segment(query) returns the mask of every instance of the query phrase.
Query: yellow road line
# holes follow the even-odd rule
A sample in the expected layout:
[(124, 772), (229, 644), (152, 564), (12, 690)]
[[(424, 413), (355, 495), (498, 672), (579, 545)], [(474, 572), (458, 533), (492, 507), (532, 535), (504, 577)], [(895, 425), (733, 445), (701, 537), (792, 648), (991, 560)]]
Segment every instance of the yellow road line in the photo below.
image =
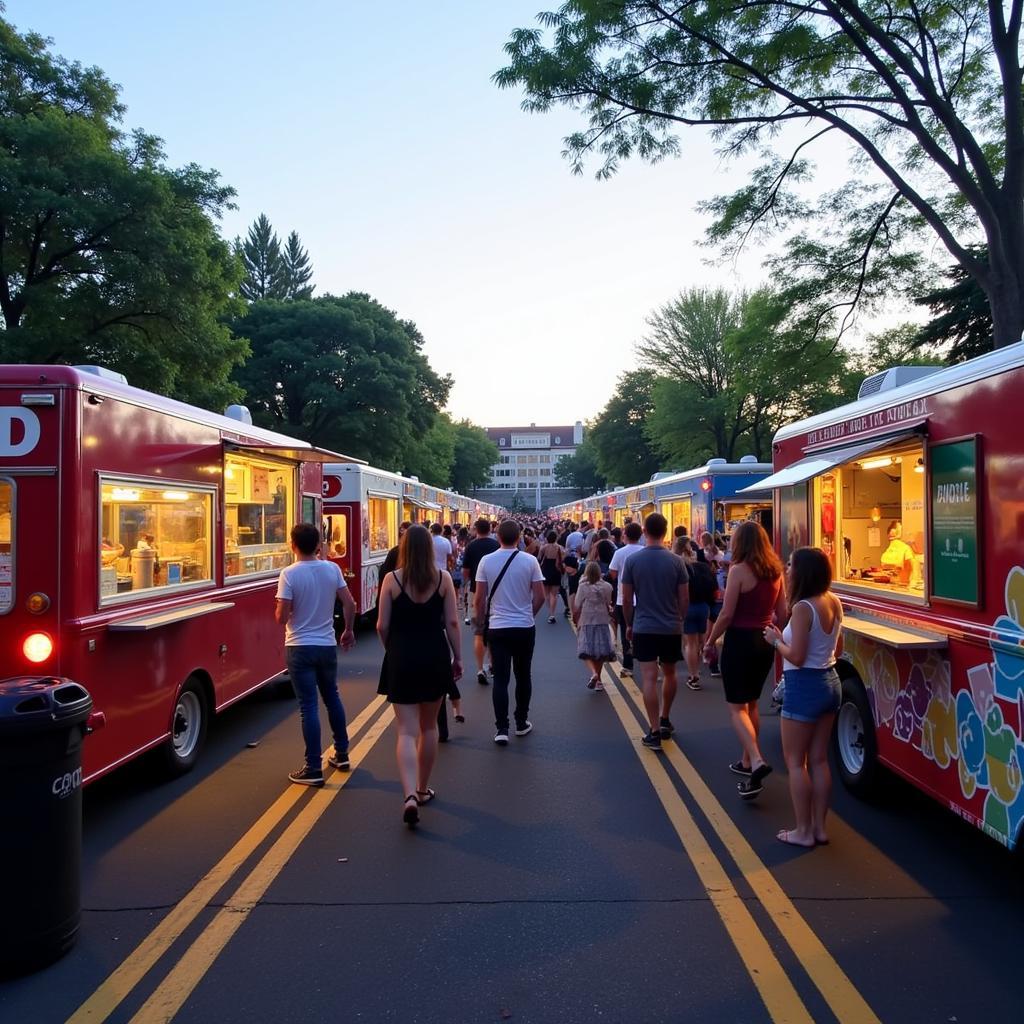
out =
[(715, 908), (749, 975), (775, 1024), (813, 1024), (813, 1019), (779, 961), (678, 793), (675, 785), (655, 753), (648, 751), (640, 745), (641, 735), (636, 720), (618, 689), (614, 685), (605, 689), (625, 731), (633, 742), (635, 751), (709, 898)]
[[(225, 855), (183, 898), (68, 1020), (67, 1024), (97, 1024), (107, 1019), (241, 866), (278, 825), (305, 792), (303, 787), (289, 786)], [(355, 735), (369, 722), (387, 699), (382, 695), (376, 697), (349, 725), (349, 735)]]
[[(132, 1019), (131, 1024), (164, 1024), (172, 1019), (196, 987), (235, 933), (245, 921), (276, 877), (351, 776), (337, 773), (331, 778), (338, 783), (315, 791), (312, 798), (283, 832), (209, 924), (179, 960), (164, 980)], [(391, 723), (391, 715), (383, 714), (351, 752), (353, 768), (363, 759)]]
[[(840, 1024), (879, 1024), (879, 1019), (804, 919), (776, 880), (676, 743), (663, 744), (662, 749), (757, 897), (827, 1003)], [(618, 680), (643, 716), (647, 720), (642, 695), (636, 684), (628, 680)]]

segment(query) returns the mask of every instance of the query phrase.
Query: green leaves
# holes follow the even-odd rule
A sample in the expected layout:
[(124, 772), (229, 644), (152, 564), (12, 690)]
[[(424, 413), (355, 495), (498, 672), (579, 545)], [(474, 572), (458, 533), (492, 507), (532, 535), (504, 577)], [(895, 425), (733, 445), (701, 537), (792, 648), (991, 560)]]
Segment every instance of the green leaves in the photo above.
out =
[[(607, 177), (631, 156), (653, 161), (678, 153), (678, 128), (709, 127), (725, 159), (755, 151), (760, 157), (749, 184), (704, 206), (715, 218), (707, 239), (728, 256), (749, 242), (779, 231), (792, 236), (786, 258), (771, 265), (772, 281), (793, 288), (804, 308), (795, 315), (820, 332), (841, 333), (858, 307), (883, 290), (890, 297), (921, 276), (930, 231), (985, 293), (992, 307), (996, 344), (1016, 342), (1024, 329), (1024, 116), (1020, 46), (1021, 0), (962, 0), (922, 4), (909, 0), (836, 0), (807, 4), (761, 0), (695, 0), (669, 5), (653, 0), (571, 0), (538, 17), (541, 29), (515, 31), (506, 46), (509, 63), (493, 77), (501, 88), (522, 87), (525, 110), (544, 111), (559, 103), (581, 111), (587, 125), (566, 137), (565, 155), (575, 173), (593, 163), (597, 177)], [(848, 183), (816, 197), (812, 192), (815, 153), (851, 155)], [(972, 247), (983, 235), (991, 252), (988, 261), (977, 260)], [(795, 258), (798, 271), (780, 279)]]
[(126, 136), (119, 124), (122, 113), (115, 86), (99, 71), (50, 55), (46, 40), (32, 34), (20, 36), (0, 18), (0, 311), (3, 317), (0, 359), (8, 361), (99, 363), (124, 372), (133, 384), (216, 408), (240, 396), (228, 375), (247, 353), (246, 341), (232, 337), (220, 319), (235, 312), (233, 295), (241, 272), (229, 248), (219, 237), (214, 222), (230, 204), (234, 194), (214, 172), (190, 165), (180, 169), (166, 168), (159, 139), (139, 131)]

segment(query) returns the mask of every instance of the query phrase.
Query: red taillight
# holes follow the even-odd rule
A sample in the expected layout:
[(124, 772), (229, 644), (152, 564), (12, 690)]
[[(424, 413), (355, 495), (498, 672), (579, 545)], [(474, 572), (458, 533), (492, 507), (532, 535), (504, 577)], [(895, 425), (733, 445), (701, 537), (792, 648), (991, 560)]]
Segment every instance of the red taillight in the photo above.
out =
[(49, 659), (53, 652), (54, 646), (52, 638), (46, 633), (37, 632), (27, 635), (23, 643), (23, 654), (28, 661), (37, 664), (44, 662)]
[(704, 478), (700, 485), (702, 491), (707, 492), (711, 490), (712, 485), (710, 480)]

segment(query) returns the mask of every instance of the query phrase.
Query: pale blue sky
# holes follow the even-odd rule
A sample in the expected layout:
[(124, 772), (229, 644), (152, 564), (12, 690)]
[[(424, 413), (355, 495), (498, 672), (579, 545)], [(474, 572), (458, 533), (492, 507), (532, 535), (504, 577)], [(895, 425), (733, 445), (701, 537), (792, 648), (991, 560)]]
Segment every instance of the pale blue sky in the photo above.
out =
[(237, 209), (224, 220), (223, 233), (232, 238), (264, 211), (282, 236), (297, 229), (314, 262), (318, 292), (366, 291), (422, 328), (431, 364), (456, 378), (449, 409), (484, 425), (574, 421), (595, 415), (611, 394), (617, 374), (629, 366), (647, 314), (684, 287), (705, 284), (752, 287), (760, 281), (756, 256), (736, 268), (705, 266), (706, 251), (697, 247), (706, 221), (694, 212), (698, 201), (742, 183), (742, 169), (722, 167), (701, 132), (683, 135), (684, 157), (652, 167), (634, 160), (609, 182), (573, 176), (561, 154), (563, 137), (582, 122), (569, 110), (534, 116), (520, 111), (521, 95), (497, 90), (489, 76), (503, 64), (502, 46), (513, 28), (532, 24), (537, 11), (555, 7), (558, 0), (397, 0), (391, 4), (330, 0), (177, 0), (160, 4), (128, 0), (7, 0), (6, 17), (19, 28), (53, 36), (57, 53), (102, 67), (122, 88), (129, 127), (139, 126), (164, 138), (169, 161), (215, 167), (238, 192)]

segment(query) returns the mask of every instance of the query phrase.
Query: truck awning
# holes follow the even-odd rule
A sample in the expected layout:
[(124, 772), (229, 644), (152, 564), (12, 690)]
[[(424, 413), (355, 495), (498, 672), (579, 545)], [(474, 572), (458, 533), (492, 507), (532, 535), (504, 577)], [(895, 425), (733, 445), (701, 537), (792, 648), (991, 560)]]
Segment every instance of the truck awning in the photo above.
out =
[(754, 484), (738, 490), (736, 495), (753, 495), (805, 482), (840, 465), (857, 459), (872, 452), (896, 443), (922, 436), (916, 431), (907, 431), (897, 434), (873, 439), (856, 444), (820, 452), (802, 459)]
[(402, 501), (423, 509), (434, 511), (438, 511), (442, 510), (442, 505), (422, 499), (409, 496), (404, 496)]
[(300, 444), (292, 445), (277, 445), (252, 442), (225, 440), (225, 447), (253, 454), (260, 454), (297, 461), (320, 463), (351, 463), (367, 465), (363, 460), (311, 446), (305, 447)]

